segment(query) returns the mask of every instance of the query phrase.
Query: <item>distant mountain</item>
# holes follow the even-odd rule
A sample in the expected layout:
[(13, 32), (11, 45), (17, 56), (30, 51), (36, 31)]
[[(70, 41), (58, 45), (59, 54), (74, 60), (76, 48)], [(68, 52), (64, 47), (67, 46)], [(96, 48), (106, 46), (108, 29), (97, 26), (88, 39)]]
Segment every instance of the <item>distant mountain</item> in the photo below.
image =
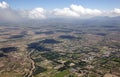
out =
[(111, 17), (106, 16), (102, 17), (95, 17), (87, 19), (77, 19), (79, 18), (73, 19), (69, 19), (65, 18), (67, 19), (57, 18), (51, 19), (37, 20), (27, 20), (16, 22), (12, 22), (0, 21), (0, 26), (6, 25), (7, 26), (37, 26), (52, 25), (59, 25), (57, 24), (66, 25), (64, 24), (70, 25), (68, 24), (73, 25), (90, 25), (88, 26), (93, 25), (97, 25), (95, 26), (100, 25), (110, 25), (108, 26), (113, 25), (115, 25), (120, 26), (120, 16), (116, 17)]

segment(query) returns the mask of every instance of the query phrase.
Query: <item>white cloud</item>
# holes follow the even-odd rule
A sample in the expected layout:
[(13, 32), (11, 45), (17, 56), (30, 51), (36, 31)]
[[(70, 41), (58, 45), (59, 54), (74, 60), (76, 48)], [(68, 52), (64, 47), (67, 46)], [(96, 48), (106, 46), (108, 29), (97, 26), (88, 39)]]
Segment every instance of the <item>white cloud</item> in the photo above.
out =
[(118, 8), (114, 8), (113, 10), (107, 11), (104, 12), (105, 16), (113, 17), (118, 16), (120, 16), (120, 9)]
[(84, 14), (85, 12), (85, 8), (83, 8), (83, 7), (79, 5), (80, 6), (72, 4), (70, 7), (71, 10), (79, 14)]
[(118, 8), (112, 9), (114, 10), (107, 11), (103, 11), (96, 9), (94, 9), (86, 8), (80, 5), (77, 5), (73, 4), (68, 7), (60, 9), (60, 8), (55, 9), (51, 10), (45, 10), (45, 9), (41, 7), (35, 8), (31, 10), (16, 10), (10, 7), (8, 3), (7, 5), (7, 3), (3, 1), (4, 2), (0, 2), (0, 21), (16, 21), (25, 20), (34, 19), (38, 19), (53, 18), (60, 18), (58, 17), (63, 18), (87, 18), (97, 16), (120, 16), (120, 9)]
[(8, 8), (9, 7), (9, 3), (8, 5), (7, 3), (3, 1), (4, 2), (0, 2), (0, 8)]
[(18, 11), (14, 10), (9, 7), (9, 3), (8, 5), (7, 3), (3, 1), (4, 2), (0, 2), (0, 21), (16, 21), (20, 20), (21, 16), (19, 15)]
[(101, 15), (103, 12), (97, 9), (92, 9), (94, 10), (90, 9), (85, 9), (86, 15), (89, 14), (87, 15), (97, 16)]
[(69, 8), (58, 9), (54, 9), (53, 12), (56, 16), (60, 16), (65, 17), (63, 16), (77, 17), (85, 17), (98, 16), (102, 14), (102, 11), (98, 10), (99, 9), (94, 9), (84, 8), (84, 7), (80, 5), (76, 5), (72, 4)]
[(103, 12), (97, 9), (84, 8), (84, 7), (80, 5), (76, 5), (72, 4), (70, 7), (71, 9), (81, 15), (88, 15), (95, 16), (103, 14), (101, 13)]
[(61, 9), (55, 9), (53, 10), (53, 14), (56, 16), (60, 16), (65, 17), (63, 16), (72, 17), (79, 17), (79, 14), (71, 10), (69, 9), (71, 8), (65, 8)]
[(120, 15), (120, 9), (118, 8), (114, 8), (114, 10), (112, 10), (112, 13), (119, 15)]
[(19, 13), (20, 14), (22, 18), (27, 19), (45, 19), (46, 17), (46, 10), (42, 8), (38, 7), (40, 8), (35, 8), (31, 10), (20, 10)]
[(45, 16), (46, 10), (42, 8), (38, 7), (40, 8), (35, 8), (31, 10), (18, 10), (12, 9), (9, 5), (8, 3), (7, 5), (7, 3), (3, 1), (4, 2), (0, 2), (0, 21), (19, 21), (29, 19), (42, 19), (47, 17)]
[(36, 8), (28, 12), (28, 17), (32, 19), (39, 19), (46, 18), (46, 15), (45, 17), (46, 10), (45, 10), (42, 8)]

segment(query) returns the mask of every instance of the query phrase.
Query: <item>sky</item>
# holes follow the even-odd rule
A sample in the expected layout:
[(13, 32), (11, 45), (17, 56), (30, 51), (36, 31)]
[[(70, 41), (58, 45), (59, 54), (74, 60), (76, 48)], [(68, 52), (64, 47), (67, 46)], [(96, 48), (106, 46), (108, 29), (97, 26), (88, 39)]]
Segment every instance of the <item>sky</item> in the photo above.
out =
[[(12, 8), (23, 9), (30, 9), (38, 7), (43, 7), (47, 9), (62, 8), (66, 7), (72, 4), (74, 4), (81, 5), (86, 7), (93, 8), (93, 9), (96, 8), (102, 10), (109, 10), (115, 8), (120, 8), (120, 0), (4, 0), (6, 2), (10, 5), (11, 5)], [(0, 2), (4, 1), (2, 0), (0, 0)]]
[(30, 19), (40, 19), (57, 18), (87, 18), (99, 16), (120, 16), (120, 0), (0, 0), (0, 20), (7, 21), (17, 21), (25, 19), (27, 20)]

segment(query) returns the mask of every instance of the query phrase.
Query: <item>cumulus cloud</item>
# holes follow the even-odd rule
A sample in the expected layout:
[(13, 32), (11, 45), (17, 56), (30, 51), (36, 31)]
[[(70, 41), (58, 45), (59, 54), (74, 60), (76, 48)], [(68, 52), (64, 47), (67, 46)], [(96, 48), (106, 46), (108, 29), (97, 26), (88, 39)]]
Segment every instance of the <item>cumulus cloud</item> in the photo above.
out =
[(46, 17), (46, 10), (42, 8), (38, 7), (40, 8), (35, 8), (31, 10), (23, 10), (19, 11), (19, 12), (22, 18), (23, 17), (25, 19), (45, 19)]
[(103, 11), (96, 9), (86, 8), (80, 5), (77, 5), (73, 4), (68, 7), (62, 8), (63, 9), (58, 8), (51, 10), (45, 10), (44, 8), (40, 7), (29, 10), (26, 9), (25, 11), (25, 9), (21, 10), (16, 10), (10, 7), (9, 4), (3, 1), (4, 2), (0, 2), (0, 21), (20, 21), (32, 19), (36, 20), (37, 19), (53, 18), (60, 18), (58, 17), (63, 18), (87, 18), (97, 16), (120, 16), (120, 9), (118, 8), (116, 8), (110, 11)]
[(7, 3), (3, 1), (4, 2), (0, 2), (0, 8), (8, 8), (9, 7), (9, 3), (8, 5)]
[(9, 7), (9, 3), (8, 5), (7, 3), (3, 1), (4, 2), (0, 2), (0, 21), (18, 21), (21, 17), (18, 12), (19, 11), (14, 10)]
[(65, 17), (63, 16), (77, 17), (87, 17), (94, 16), (98, 16), (102, 14), (102, 11), (101, 11), (97, 9), (84, 8), (84, 7), (80, 5), (76, 5), (72, 4), (69, 8), (58, 9), (54, 9), (53, 12), (54, 15), (58, 16), (62, 16)]
[(115, 8), (111, 11), (112, 13), (113, 14), (117, 16), (120, 15), (120, 9), (119, 8)]
[(40, 8), (35, 8), (31, 10), (18, 10), (12, 9), (9, 5), (8, 3), (7, 5), (7, 3), (3, 1), (4, 2), (0, 2), (0, 21), (18, 21), (30, 19), (42, 19), (46, 18), (45, 13), (46, 15), (46, 10), (42, 8), (38, 7)]
[(70, 7), (71, 9), (81, 15), (86, 15), (97, 16), (102, 14), (102, 11), (101, 11), (97, 9), (84, 8), (84, 7), (80, 5), (76, 5), (72, 4)]
[(79, 14), (73, 11), (69, 8), (64, 8), (62, 9), (55, 9), (53, 10), (53, 14), (60, 17), (60, 16), (65, 17), (63, 16), (72, 17), (79, 17)]
[(42, 8), (36, 8), (34, 9), (29, 11), (28, 16), (29, 18), (33, 19), (37, 19), (46, 18), (45, 14), (46, 12), (47, 11)]

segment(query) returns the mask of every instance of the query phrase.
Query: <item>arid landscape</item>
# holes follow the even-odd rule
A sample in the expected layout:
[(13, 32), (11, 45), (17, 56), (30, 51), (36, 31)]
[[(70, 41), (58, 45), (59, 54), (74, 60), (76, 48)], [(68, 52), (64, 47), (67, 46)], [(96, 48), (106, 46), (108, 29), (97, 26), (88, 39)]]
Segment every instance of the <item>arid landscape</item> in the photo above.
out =
[[(91, 26), (86, 24), (82, 25), (80, 24), (82, 23), (74, 24), (69, 24), (61, 23), (62, 25), (59, 24), (55, 26), (53, 22), (52, 24), (40, 26), (39, 25), (35, 27), (26, 26), (22, 27), (18, 26), (0, 26), (0, 77), (52, 77), (120, 77), (120, 27), (117, 23), (113, 26), (109, 25), (96, 25), (96, 23)], [(75, 25), (74, 27), (72, 26)]]

